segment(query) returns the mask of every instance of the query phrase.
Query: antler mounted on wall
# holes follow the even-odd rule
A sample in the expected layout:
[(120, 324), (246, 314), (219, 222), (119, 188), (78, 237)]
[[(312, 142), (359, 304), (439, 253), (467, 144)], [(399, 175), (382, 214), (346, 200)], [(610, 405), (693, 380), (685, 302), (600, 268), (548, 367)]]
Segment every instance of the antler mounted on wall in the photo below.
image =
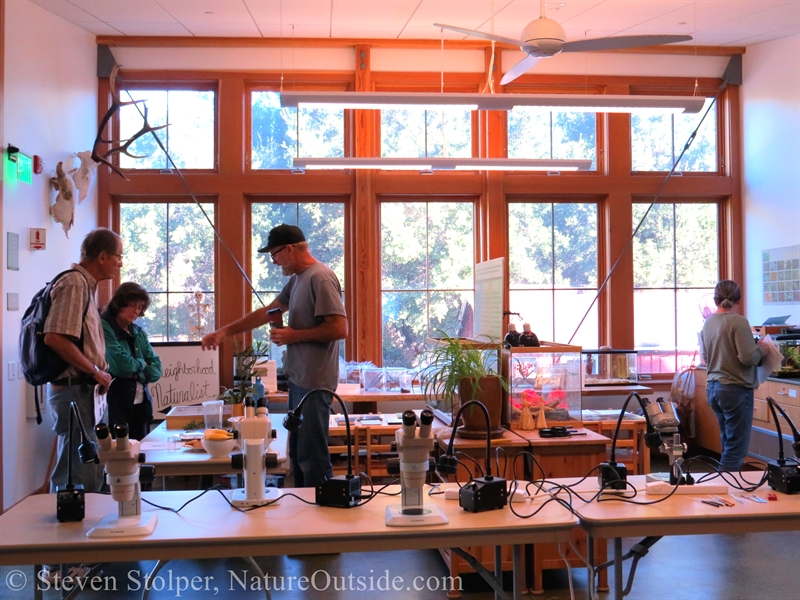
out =
[[(142, 158), (144, 157), (131, 154), (128, 150), (131, 144), (144, 135), (168, 127), (168, 123), (154, 128), (148, 122), (148, 110), (146, 104), (144, 104), (143, 117), (143, 127), (131, 137), (124, 140), (111, 140), (103, 138), (103, 133), (108, 123), (116, 112), (124, 106), (144, 103), (145, 100), (121, 101), (116, 90), (116, 82), (119, 66), (115, 64), (109, 77), (109, 87), (112, 100), (111, 106), (100, 122), (94, 144), (91, 157), (96, 163), (105, 164), (124, 179), (129, 180), (120, 169), (109, 160), (112, 155), (123, 153), (132, 158)], [(100, 152), (101, 144), (110, 144), (110, 148), (104, 152)]]

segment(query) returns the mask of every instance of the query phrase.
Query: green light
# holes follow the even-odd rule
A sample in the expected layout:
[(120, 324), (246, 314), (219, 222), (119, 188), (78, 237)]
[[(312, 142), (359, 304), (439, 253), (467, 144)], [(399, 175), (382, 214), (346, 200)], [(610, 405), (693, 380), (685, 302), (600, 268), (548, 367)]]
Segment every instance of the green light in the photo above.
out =
[(33, 164), (32, 158), (21, 153), (18, 153), (17, 164), (17, 176), (18, 180), (28, 184), (32, 184)]

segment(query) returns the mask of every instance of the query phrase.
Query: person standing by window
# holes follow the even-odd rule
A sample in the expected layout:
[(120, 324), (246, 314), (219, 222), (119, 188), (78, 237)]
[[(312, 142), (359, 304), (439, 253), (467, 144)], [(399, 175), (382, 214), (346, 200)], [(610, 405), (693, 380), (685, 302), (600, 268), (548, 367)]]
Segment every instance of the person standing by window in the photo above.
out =
[(161, 360), (154, 351), (145, 332), (135, 321), (144, 314), (151, 302), (149, 295), (143, 287), (133, 282), (126, 282), (121, 284), (114, 294), (107, 308), (101, 315), (106, 345), (106, 357), (113, 380), (108, 391), (109, 422), (111, 426), (121, 423), (128, 423), (130, 438), (140, 440), (148, 433), (148, 426), (153, 414), (152, 401), (147, 385), (160, 379), (162, 372)]
[(733, 310), (741, 302), (742, 290), (734, 280), (721, 280), (715, 287), (714, 300), (717, 310), (706, 319), (701, 334), (701, 356), (707, 367), (707, 401), (717, 417), (721, 432), (722, 452), (720, 463), (722, 470), (735, 471), (740, 469), (747, 454), (752, 426), (754, 405), (754, 389), (758, 387), (757, 368), (766, 352), (755, 340), (747, 320)]
[[(313, 389), (322, 388), (334, 390), (338, 382), (339, 354), (339, 341), (347, 336), (348, 323), (341, 297), (341, 286), (334, 272), (313, 257), (303, 232), (296, 226), (282, 224), (269, 231), (267, 245), (258, 251), (267, 254), (289, 280), (275, 299), (269, 304), (203, 337), (202, 349), (215, 349), (229, 336), (256, 328), (271, 321), (268, 310), (278, 307), (289, 313), (288, 326), (271, 330), (270, 335), (274, 344), (288, 347), (285, 369), (289, 383), (289, 409), (294, 410), (305, 395)], [(304, 426), (289, 435), (289, 449), (295, 487), (314, 487), (333, 475), (328, 446), (329, 413), (332, 396), (320, 393), (321, 398), (315, 398), (303, 407)]]

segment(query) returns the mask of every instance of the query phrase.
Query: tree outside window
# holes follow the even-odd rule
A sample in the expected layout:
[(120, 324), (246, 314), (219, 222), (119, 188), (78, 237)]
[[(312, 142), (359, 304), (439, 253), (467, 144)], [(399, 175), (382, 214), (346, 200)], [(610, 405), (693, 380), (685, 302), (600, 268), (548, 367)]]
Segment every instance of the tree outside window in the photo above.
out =
[(121, 92), (121, 100), (146, 100), (141, 104), (123, 106), (119, 112), (120, 134), (123, 140), (131, 137), (142, 128), (143, 118), (141, 113), (146, 105), (148, 121), (151, 126), (170, 125), (164, 129), (143, 135), (130, 146), (129, 153), (143, 158), (135, 158), (119, 153), (120, 167), (126, 169), (172, 169), (171, 164), (152, 135), (157, 135), (176, 166), (181, 169), (213, 169), (215, 165), (215, 92), (210, 90), (134, 90)]
[(592, 161), (592, 170), (596, 170), (596, 117), (595, 113), (575, 112), (554, 112), (531, 107), (517, 107), (508, 112), (507, 128), (508, 134), (508, 157), (515, 159), (587, 159)]
[[(124, 255), (121, 281), (133, 281), (144, 287), (151, 297), (151, 305), (140, 321), (151, 341), (193, 341), (192, 332), (195, 292), (203, 293), (202, 303), (209, 304), (206, 333), (214, 330), (215, 277), (214, 234), (211, 226), (197, 205), (190, 203), (122, 203), (120, 207), (120, 233), (123, 239)], [(214, 216), (214, 204), (203, 203), (202, 208), (213, 222)]]
[[(713, 306), (713, 291), (719, 276), (718, 239), (718, 208), (716, 203), (696, 203), (690, 204), (661, 203), (653, 205), (633, 243), (634, 276), (634, 330), (635, 346), (638, 351), (639, 373), (674, 373), (678, 369), (696, 362), (697, 336), (703, 326), (705, 309)], [(633, 224), (635, 228), (645, 214), (649, 204), (633, 204)]]
[(448, 157), (467, 158), (472, 156), (472, 111), (463, 109), (453, 108), (430, 110), (418, 108), (381, 110), (381, 156), (385, 158), (409, 158)]
[[(251, 311), (270, 303), (286, 284), (288, 279), (282, 275), (280, 267), (273, 264), (268, 253), (261, 254), (257, 251), (266, 245), (269, 231), (273, 228), (284, 223), (298, 226), (304, 233), (312, 255), (333, 270), (337, 276), (345, 294), (344, 217), (344, 203), (253, 202), (251, 212), (252, 233), (251, 242), (251, 278), (261, 300), (253, 292), (251, 302)], [(269, 340), (269, 327), (263, 326), (253, 331), (253, 340), (264, 342)], [(270, 355), (279, 362), (280, 367), (283, 363), (283, 351), (272, 345)], [(344, 356), (344, 340), (340, 344), (340, 356)]]
[[(712, 102), (714, 98), (707, 98), (702, 110), (696, 114), (646, 114), (632, 113), (631, 118), (632, 171), (670, 171), (691, 135)], [(682, 172), (714, 172), (718, 170), (717, 149), (717, 123), (716, 104), (714, 103), (701, 125), (693, 142), (675, 169)]]
[(255, 170), (278, 169), (292, 169), (294, 157), (313, 158), (338, 158), (344, 156), (344, 111), (340, 109), (298, 109), (280, 107), (280, 93), (273, 91), (252, 91), (251, 99), (251, 168)]
[(381, 271), (383, 336), (382, 341), (383, 366), (402, 367), (417, 367), (418, 354), (427, 347), (426, 337), (438, 335), (439, 329), (452, 336), (471, 337), (481, 332), (473, 331), (472, 322), (474, 300), (474, 205), (468, 202), (383, 202), (381, 206)]
[[(511, 319), (521, 331), (521, 321), (530, 323), (531, 329), (540, 339), (564, 344), (571, 343), (590, 348), (598, 346), (598, 311), (596, 302), (592, 305), (598, 286), (598, 238), (597, 205), (593, 203), (511, 203), (508, 208), (509, 248), (509, 303), (511, 312), (519, 313), (519, 320)], [(579, 329), (579, 323), (588, 310), (588, 315)]]

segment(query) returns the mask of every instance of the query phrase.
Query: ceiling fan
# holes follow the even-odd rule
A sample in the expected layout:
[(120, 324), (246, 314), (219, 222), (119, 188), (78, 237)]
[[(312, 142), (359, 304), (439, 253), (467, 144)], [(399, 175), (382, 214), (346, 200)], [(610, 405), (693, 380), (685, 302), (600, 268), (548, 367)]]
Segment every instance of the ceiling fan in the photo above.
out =
[(438, 23), (433, 24), (437, 27), (517, 46), (528, 55), (506, 72), (501, 81), (501, 85), (508, 84), (532, 68), (540, 59), (549, 57), (562, 52), (577, 52), (618, 49), (667, 44), (693, 40), (691, 35), (637, 35), (595, 38), (571, 42), (566, 42), (566, 35), (562, 26), (554, 20), (545, 17), (545, 1), (541, 0), (540, 17), (526, 25), (518, 40), (492, 34)]

